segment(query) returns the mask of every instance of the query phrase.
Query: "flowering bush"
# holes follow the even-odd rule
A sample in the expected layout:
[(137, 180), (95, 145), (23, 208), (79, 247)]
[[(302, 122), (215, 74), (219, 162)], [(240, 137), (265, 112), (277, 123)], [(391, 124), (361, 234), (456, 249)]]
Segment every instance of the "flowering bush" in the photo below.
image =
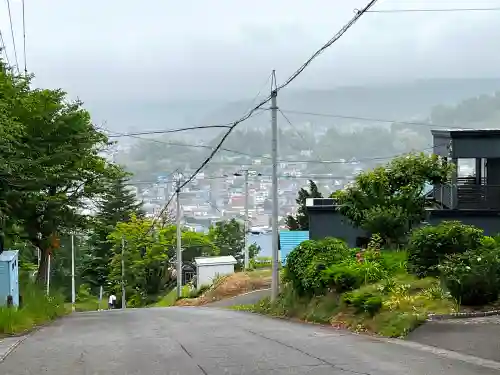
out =
[(484, 305), (496, 301), (500, 292), (500, 253), (499, 249), (480, 249), (466, 252), (462, 254), (456, 254), (449, 256), (447, 260), (443, 261), (438, 267), (443, 279), (445, 285), (453, 297), (461, 304), (471, 306)]
[(413, 230), (410, 239), (408, 249), (408, 266), (411, 272), (420, 277), (433, 276), (438, 276), (439, 274), (437, 267), (441, 260), (445, 259), (447, 255), (462, 253), (475, 250), (482, 247), (482, 242), (484, 238), (483, 230), (469, 225), (465, 225), (459, 222), (453, 221), (449, 222), (443, 222), (435, 226), (427, 226)]

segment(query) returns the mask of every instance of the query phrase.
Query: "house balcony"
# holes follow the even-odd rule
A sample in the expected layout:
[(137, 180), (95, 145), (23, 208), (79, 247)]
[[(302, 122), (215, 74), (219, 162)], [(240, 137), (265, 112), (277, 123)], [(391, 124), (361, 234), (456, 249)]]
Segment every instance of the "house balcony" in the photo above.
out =
[(434, 198), (443, 208), (463, 210), (500, 210), (500, 185), (487, 184), (485, 178), (478, 182), (475, 177), (467, 177), (463, 178), (457, 178), (457, 183), (454, 185), (450, 184), (437, 186), (434, 187)]

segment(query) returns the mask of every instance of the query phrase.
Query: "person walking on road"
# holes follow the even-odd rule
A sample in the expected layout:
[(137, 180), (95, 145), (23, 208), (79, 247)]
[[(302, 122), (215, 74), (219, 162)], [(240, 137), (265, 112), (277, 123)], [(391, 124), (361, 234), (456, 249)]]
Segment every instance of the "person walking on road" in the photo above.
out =
[(109, 297), (108, 304), (108, 309), (114, 309), (117, 297), (113, 294), (112, 293)]

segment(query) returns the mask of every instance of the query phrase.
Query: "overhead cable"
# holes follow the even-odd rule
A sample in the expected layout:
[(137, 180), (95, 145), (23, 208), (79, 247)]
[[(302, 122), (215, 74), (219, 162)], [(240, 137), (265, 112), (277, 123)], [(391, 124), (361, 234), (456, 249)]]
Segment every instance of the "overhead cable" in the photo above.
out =
[(451, 126), (429, 123), (431, 122), (406, 121), (394, 120), (390, 119), (386, 119), (367, 117), (345, 115), (333, 114), (320, 113), (303, 111), (283, 109), (279, 110), (285, 113), (308, 115), (322, 117), (326, 117), (342, 119), (346, 119), (364, 121), (378, 122), (383, 123), (392, 123), (397, 124), (417, 126), (438, 127), (442, 127), (452, 129), (472, 129), (469, 127)]
[[(275, 92), (277, 92), (287, 86), (299, 76), (307, 67), (315, 59), (340, 38), (369, 10), (376, 4), (378, 0), (370, 0), (368, 4), (361, 10), (357, 12), (353, 18), (326, 43), (318, 50), (304, 63), (282, 84), (276, 87)], [(181, 189), (189, 183), (210, 161), (219, 150), (224, 142), (229, 136), (236, 126), (242, 122), (247, 120), (253, 113), (261, 108), (270, 101), (272, 97), (270, 93), (266, 98), (253, 108), (245, 115), (233, 123), (233, 124), (224, 135), (218, 144), (206, 159), (186, 181), (178, 187)]]
[[(391, 9), (371, 10), (366, 13), (419, 13), (428, 12), (479, 12), (496, 11), (500, 11), (500, 7), (489, 7), (487, 8), (439, 8), (431, 9), (433, 8), (427, 9)], [(358, 12), (356, 9), (353, 11)]]
[(15, 59), (16, 67), (17, 72), (19, 73), (19, 67), (17, 51), (14, 32), (13, 23), (10, 5), (10, 0), (6, 0), (7, 4), (10, 27), (12, 40), (14, 55)]
[(8, 66), (10, 66), (10, 62), (6, 47), (5, 41), (3, 37), (3, 34), (0, 28), (0, 53), (3, 52), (6, 61)]
[(218, 128), (230, 128), (230, 125), (208, 125), (206, 126), (194, 126), (182, 128), (167, 130), (160, 130), (148, 131), (128, 133), (119, 133), (112, 135), (107, 136), (111, 138), (122, 137), (132, 137), (142, 135), (149, 135), (162, 134), (175, 133), (193, 130), (198, 130)]
[(24, 72), (27, 76), (27, 56), (26, 51), (27, 53), (26, 44), (26, 29), (25, 10), (25, 0), (22, 0), (22, 18), (23, 38), (23, 45), (24, 65)]

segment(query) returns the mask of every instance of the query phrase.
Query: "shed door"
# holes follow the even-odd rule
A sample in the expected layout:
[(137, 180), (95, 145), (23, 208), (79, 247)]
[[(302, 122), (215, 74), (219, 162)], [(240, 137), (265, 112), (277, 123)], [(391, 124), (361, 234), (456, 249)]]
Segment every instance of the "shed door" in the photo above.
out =
[(4, 305), (5, 304), (10, 290), (9, 269), (9, 263), (7, 262), (0, 262), (0, 306)]
[(11, 281), (11, 286), (10, 284), (11, 291), (10, 293), (15, 299), (18, 294), (18, 281), (19, 283), (18, 276), (18, 265), (17, 258), (14, 258), (10, 263)]

